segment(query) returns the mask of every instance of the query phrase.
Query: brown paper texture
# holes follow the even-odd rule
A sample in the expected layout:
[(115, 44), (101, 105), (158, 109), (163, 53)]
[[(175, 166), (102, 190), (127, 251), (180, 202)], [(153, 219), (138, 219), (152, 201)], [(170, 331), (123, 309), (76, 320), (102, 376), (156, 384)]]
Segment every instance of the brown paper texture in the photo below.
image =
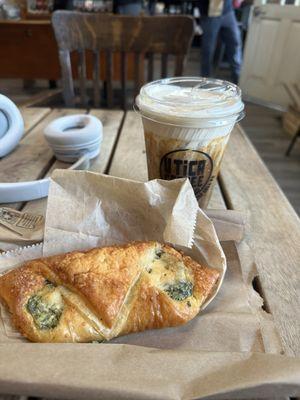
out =
[[(138, 240), (142, 241), (153, 239), (169, 242), (187, 247), (192, 246), (194, 230), (198, 211), (198, 204), (188, 181), (183, 179), (175, 181), (171, 184), (167, 181), (156, 180), (145, 183), (137, 182), (89, 172), (77, 171), (71, 175), (62, 170), (56, 170), (52, 177), (47, 208), (44, 241), (44, 255), (50, 255), (63, 251), (115, 244)], [(200, 216), (204, 222), (205, 215)]]
[[(57, 169), (52, 177), (47, 208), (44, 238), (43, 255), (48, 256), (77, 249), (82, 250), (93, 247), (125, 243), (132, 241), (156, 240), (160, 242), (167, 242), (178, 247), (197, 260), (220, 271), (219, 283), (210, 297), (202, 307), (204, 309), (215, 296), (221, 285), (226, 269), (226, 261), (212, 223), (206, 215), (200, 210), (191, 185), (188, 179), (180, 179), (171, 181), (155, 180), (145, 183), (139, 182), (83, 171), (71, 172)], [(194, 237), (198, 238), (194, 244)]]
[(158, 400), (223, 399), (271, 398), (288, 395), (292, 397), (299, 395), (299, 359), (260, 353), (215, 352), (160, 350), (138, 346), (93, 344), (64, 345), (32, 344), (22, 344), (22, 352), (17, 344), (0, 345), (0, 354), (6, 361), (6, 365), (0, 362), (0, 387), (3, 392), (17, 394), (53, 397), (64, 399), (112, 399), (117, 400), (154, 399)]
[[(221, 251), (213, 226), (207, 216), (196, 207), (196, 220), (193, 219), (193, 201), (189, 199), (191, 187), (185, 180), (166, 182), (155, 181), (145, 184), (84, 172), (66, 173), (58, 170), (51, 185), (46, 218), (45, 244), (18, 250), (0, 256), (0, 273), (17, 266), (25, 260), (70, 250), (117, 242), (140, 239), (174, 240), (174, 245), (178, 239), (180, 246), (194, 245), (186, 251), (209, 265), (218, 266), (225, 272), (224, 253), (227, 261), (227, 271), (219, 291), (213, 301), (193, 320), (181, 327), (147, 331), (118, 338), (104, 344), (30, 344), (16, 333), (5, 310), (1, 306), (0, 335), (0, 392), (61, 398), (150, 399), (166, 399), (227, 398), (269, 396), (300, 395), (300, 360), (279, 356), (282, 349), (272, 318), (262, 310), (262, 300), (250, 284), (257, 271), (253, 254), (243, 241), (237, 247), (233, 241), (223, 242)], [(238, 219), (228, 220), (226, 237), (233, 237), (236, 233), (234, 226)], [(222, 232), (226, 232), (226, 222), (222, 222)], [(182, 229), (184, 236), (177, 235), (177, 229)]]
[(44, 222), (44, 216), (19, 211), (5, 207), (0, 207), (0, 251), (6, 251), (17, 248), (19, 246), (23, 246), (27, 244), (32, 244), (43, 240)]
[(226, 210), (226, 212), (223, 210), (207, 209), (209, 210), (205, 210), (206, 215), (210, 218), (213, 223), (215, 229), (218, 237), (220, 241), (234, 241), (239, 242), (243, 239), (245, 232), (245, 228), (246, 220), (245, 216), (242, 212), (233, 210)]

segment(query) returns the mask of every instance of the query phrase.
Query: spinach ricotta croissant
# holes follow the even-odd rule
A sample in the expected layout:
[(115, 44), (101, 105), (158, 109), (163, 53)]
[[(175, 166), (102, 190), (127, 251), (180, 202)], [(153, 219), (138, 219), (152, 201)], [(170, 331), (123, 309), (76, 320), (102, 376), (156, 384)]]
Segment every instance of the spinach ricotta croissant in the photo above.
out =
[(149, 329), (175, 326), (183, 324), (196, 316), (205, 300), (209, 295), (219, 276), (219, 271), (201, 265), (167, 245), (156, 242), (135, 242), (128, 245), (97, 248), (84, 252), (77, 251), (61, 255), (33, 260), (14, 270), (0, 277), (0, 297), (9, 307), (15, 325), (29, 340), (37, 342), (82, 342), (108, 340), (117, 336)]

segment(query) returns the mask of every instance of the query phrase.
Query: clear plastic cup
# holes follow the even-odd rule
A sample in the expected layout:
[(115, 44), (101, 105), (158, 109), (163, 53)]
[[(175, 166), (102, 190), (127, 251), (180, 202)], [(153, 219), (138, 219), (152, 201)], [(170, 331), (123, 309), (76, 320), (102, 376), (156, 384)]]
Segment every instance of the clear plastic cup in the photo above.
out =
[(244, 105), (241, 99), (241, 91), (237, 86), (229, 82), (213, 79), (190, 77), (178, 77), (155, 81), (144, 85), (136, 99), (135, 108), (141, 115), (144, 129), (149, 179), (161, 178), (166, 180), (185, 177), (189, 178), (201, 208), (205, 208), (210, 198), (213, 186), (219, 171), (223, 155), (231, 132), (236, 122), (244, 116)]

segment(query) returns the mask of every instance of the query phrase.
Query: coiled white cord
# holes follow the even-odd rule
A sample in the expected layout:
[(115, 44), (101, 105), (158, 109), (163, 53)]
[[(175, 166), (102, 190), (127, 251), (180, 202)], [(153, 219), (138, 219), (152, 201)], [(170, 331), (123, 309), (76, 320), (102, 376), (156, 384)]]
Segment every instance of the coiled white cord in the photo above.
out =
[(24, 124), (23, 119), (20, 112), (14, 103), (8, 98), (0, 94), (0, 157), (3, 157), (12, 151), (16, 147), (22, 136), (24, 131)]
[[(89, 167), (89, 160), (95, 157), (99, 154), (103, 135), (103, 127), (101, 121), (92, 115), (78, 114), (59, 118), (51, 122), (45, 129), (45, 138), (52, 149), (57, 159), (65, 162), (74, 163), (69, 169), (84, 169)], [(18, 109), (13, 102), (3, 95), (0, 95), (0, 157), (4, 157), (16, 147), (23, 134), (24, 129), (24, 125), (22, 117)], [(40, 180), (34, 181), (10, 183), (0, 183), (0, 203), (6, 203), (33, 200), (48, 196), (50, 178), (45, 178)]]

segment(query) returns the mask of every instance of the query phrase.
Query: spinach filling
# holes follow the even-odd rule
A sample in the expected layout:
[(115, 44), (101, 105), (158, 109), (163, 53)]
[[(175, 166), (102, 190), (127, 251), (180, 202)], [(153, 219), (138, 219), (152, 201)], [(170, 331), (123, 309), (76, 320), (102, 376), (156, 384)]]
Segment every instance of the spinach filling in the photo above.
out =
[(165, 252), (161, 249), (156, 249), (155, 252), (155, 259), (160, 259), (164, 253)]
[(165, 286), (164, 290), (172, 299), (177, 301), (181, 301), (191, 296), (193, 292), (193, 286), (192, 282), (186, 281), (180, 281), (175, 284)]
[(60, 294), (55, 292), (55, 287), (50, 283), (46, 283), (45, 288), (40, 291), (36, 294), (30, 297), (26, 305), (26, 309), (32, 316), (35, 323), (38, 328), (42, 330), (51, 329), (55, 328), (58, 324), (63, 311), (63, 305)]
[(56, 284), (47, 279), (45, 279), (45, 283), (44, 281), (45, 286), (52, 287), (52, 288), (56, 286)]

